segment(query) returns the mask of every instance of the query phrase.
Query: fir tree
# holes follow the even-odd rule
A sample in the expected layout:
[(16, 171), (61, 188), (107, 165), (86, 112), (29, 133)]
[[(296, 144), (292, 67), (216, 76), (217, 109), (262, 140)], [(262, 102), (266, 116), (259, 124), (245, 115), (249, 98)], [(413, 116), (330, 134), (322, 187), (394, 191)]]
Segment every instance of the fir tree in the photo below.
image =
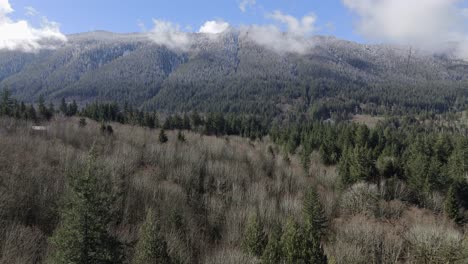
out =
[(452, 219), (457, 219), (458, 215), (458, 206), (457, 202), (455, 189), (454, 186), (451, 186), (448, 191), (446, 195), (446, 198), (444, 202), (444, 210), (447, 216)]
[(168, 138), (166, 134), (164, 129), (161, 129), (159, 135), (159, 142), (162, 144), (164, 144), (168, 142)]
[(41, 95), (38, 100), (38, 108), (39, 114), (42, 119), (49, 120), (51, 119), (52, 115), (49, 111), (50, 110), (46, 107), (44, 97)]
[(305, 225), (309, 225), (315, 229), (315, 233), (319, 236), (318, 239), (324, 234), (327, 227), (327, 220), (321, 203), (317, 192), (315, 187), (310, 187), (307, 191), (304, 198), (303, 207), (303, 214)]
[(97, 156), (93, 148), (89, 155), (87, 163), (84, 169), (71, 174), (69, 178), (69, 190), (62, 213), (62, 219), (61, 223), (51, 239), (52, 250), (47, 263), (54, 264), (101, 264), (120, 263), (120, 245), (109, 235), (108, 230), (112, 217), (110, 210), (113, 198), (110, 194), (110, 185), (106, 180), (108, 178), (105, 172), (97, 166), (96, 160)]
[(68, 106), (65, 100), (65, 98), (62, 98), (61, 103), (59, 108), (60, 112), (64, 115), (68, 115)]
[(293, 264), (304, 263), (303, 256), (304, 249), (303, 248), (303, 236), (299, 227), (297, 223), (294, 219), (289, 219), (287, 223), (283, 234), (281, 239), (281, 243), (283, 248), (284, 259), (286, 264)]
[(352, 152), (348, 149), (343, 150), (343, 154), (338, 166), (338, 171), (340, 187), (344, 189), (345, 188), (354, 183), (352, 178), (351, 177), (350, 169), (351, 163), (351, 158)]
[(79, 123), (79, 127), (85, 127), (87, 124), (86, 119), (84, 118), (80, 118)]
[(144, 264), (155, 263), (168, 264), (172, 263), (171, 259), (168, 253), (167, 244), (162, 234), (160, 224), (154, 212), (150, 209), (147, 214), (145, 221), (140, 229), (139, 240), (135, 248), (135, 253), (134, 258), (132, 264)]
[(75, 100), (74, 99), (72, 103), (68, 108), (68, 110), (67, 115), (70, 116), (75, 116), (78, 112), (78, 106)]
[(264, 232), (262, 223), (256, 214), (249, 218), (246, 228), (243, 242), (242, 246), (245, 252), (254, 256), (261, 257), (266, 245), (266, 236)]
[(273, 228), (271, 233), (268, 239), (268, 244), (267, 244), (262, 256), (261, 261), (262, 264), (275, 264), (280, 263), (283, 257), (282, 247), (281, 242), (281, 238), (282, 232), (281, 227), (279, 224), (275, 224)]
[(11, 93), (8, 89), (4, 89), (1, 95), (0, 108), (0, 115), (12, 116), (12, 110), (13, 112), (12, 105), (13, 101), (11, 98)]
[(184, 134), (179, 130), (177, 136), (178, 141), (181, 142), (186, 142), (186, 139)]
[(321, 238), (323, 235), (327, 226), (327, 221), (324, 215), (324, 211), (320, 202), (318, 194), (315, 188), (311, 187), (306, 193), (303, 206), (304, 224), (303, 232), (304, 238), (303, 242), (304, 244), (303, 249), (304, 263), (316, 264), (327, 263), (327, 259), (325, 255), (321, 246)]

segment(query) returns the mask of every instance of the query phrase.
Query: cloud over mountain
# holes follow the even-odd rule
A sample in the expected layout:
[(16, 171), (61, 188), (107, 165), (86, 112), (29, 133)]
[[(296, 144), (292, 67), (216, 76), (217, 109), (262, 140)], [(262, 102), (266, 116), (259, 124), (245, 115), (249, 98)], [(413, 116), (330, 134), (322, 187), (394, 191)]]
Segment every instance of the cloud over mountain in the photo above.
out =
[(192, 42), (192, 40), (188, 33), (181, 31), (180, 26), (171, 22), (157, 19), (153, 19), (154, 27), (148, 32), (148, 37), (157, 44), (166, 46), (172, 49), (179, 49), (185, 51), (189, 49)]
[[(279, 53), (289, 52), (302, 54), (305, 53), (313, 47), (313, 43), (309, 37), (316, 31), (315, 24), (317, 19), (314, 14), (307, 15), (300, 19), (290, 15), (285, 14), (280, 11), (276, 11), (266, 16), (280, 25), (256, 25), (246, 26), (242, 28), (244, 35), (259, 45), (263, 46)], [(281, 26), (286, 28), (285, 32), (281, 28)]]
[(449, 48), (454, 49), (456, 54), (461, 57), (468, 58), (468, 53), (465, 48), (468, 43), (468, 18), (466, 9), (460, 7), (462, 1), (458, 0), (414, 0), (410, 1), (406, 0), (343, 0), (343, 4), (359, 17), (355, 25), (356, 31), (369, 40), (413, 45), (422, 48), (440, 52), (445, 51)]
[(206, 21), (201, 27), (199, 30), (199, 33), (212, 34), (217, 34), (221, 33), (225, 31), (230, 27), (229, 23), (222, 21)]
[[(49, 49), (53, 48), (67, 40), (66, 36), (60, 32), (59, 26), (57, 23), (49, 21), (44, 16), (42, 19), (41, 26), (36, 28), (31, 25), (27, 20), (19, 20), (15, 21), (8, 16), (14, 11), (8, 0), (0, 0), (0, 50), (4, 49), (11, 50), (22, 50), (28, 52), (33, 52), (40, 49)], [(37, 15), (37, 12), (34, 14), (28, 11), (29, 15)]]

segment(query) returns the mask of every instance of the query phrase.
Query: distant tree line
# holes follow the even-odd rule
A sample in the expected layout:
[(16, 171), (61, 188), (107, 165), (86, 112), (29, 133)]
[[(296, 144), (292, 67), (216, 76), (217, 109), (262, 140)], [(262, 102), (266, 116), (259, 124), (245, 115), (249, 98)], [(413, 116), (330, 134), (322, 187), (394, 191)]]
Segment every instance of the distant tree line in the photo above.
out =
[(410, 201), (424, 207), (429, 205), (434, 191), (441, 192), (448, 194), (446, 210), (452, 217), (458, 218), (458, 207), (468, 208), (467, 182), (468, 174), (468, 138), (463, 133), (447, 131), (428, 131), (421, 125), (417, 123), (395, 126), (395, 122), (382, 122), (376, 128), (371, 129), (364, 125), (345, 123), (332, 124), (321, 122), (313, 122), (308, 124), (292, 125), (287, 130), (274, 126), (269, 134), (275, 142), (284, 146), (287, 151), (293, 153), (301, 146), (299, 153), (305, 167), (309, 162), (310, 156), (313, 151), (317, 151), (324, 165), (338, 165), (340, 183), (343, 189), (362, 181), (372, 182), (380, 185), (383, 181), (401, 180), (407, 183), (412, 192)]
[(268, 133), (269, 127), (269, 122), (265, 121), (266, 119), (250, 115), (239, 115), (215, 113), (210, 113), (203, 115), (197, 112), (189, 113), (168, 115), (163, 119), (155, 112), (148, 112), (134, 108), (126, 103), (122, 108), (116, 102), (106, 103), (102, 103), (96, 102), (88, 104), (80, 110), (75, 100), (68, 104), (64, 97), (57, 110), (52, 103), (46, 105), (43, 96), (39, 97), (37, 104), (25, 105), (22, 101), (21, 103), (11, 97), (11, 93), (6, 89), (1, 93), (0, 110), (0, 115), (14, 117), (20, 119), (31, 120), (35, 122), (50, 120), (56, 114), (60, 113), (65, 116), (80, 116), (104, 123), (109, 122), (118, 122), (124, 124), (136, 125), (152, 129), (159, 128), (167, 130), (193, 130), (208, 135), (236, 135), (253, 139), (263, 137)]

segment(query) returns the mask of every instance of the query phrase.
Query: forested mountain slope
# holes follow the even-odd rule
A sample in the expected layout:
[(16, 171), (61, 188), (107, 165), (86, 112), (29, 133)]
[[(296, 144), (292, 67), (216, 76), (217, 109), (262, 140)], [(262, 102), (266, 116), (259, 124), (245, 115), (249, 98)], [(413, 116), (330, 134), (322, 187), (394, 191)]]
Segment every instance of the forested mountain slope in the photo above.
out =
[(215, 37), (201, 34), (190, 35), (194, 40), (190, 48), (186, 50), (171, 49), (157, 44), (143, 34), (117, 34), (106, 32), (94, 32), (70, 35), (67, 43), (54, 50), (45, 50), (34, 53), (24, 53), (16, 51), (0, 51), (0, 86), (10, 89), (16, 97), (26, 101), (34, 101), (41, 95), (56, 101), (64, 97), (84, 103), (98, 99), (125, 102), (151, 110), (190, 111), (243, 112), (274, 115), (293, 111), (336, 112), (359, 109), (374, 112), (420, 110), (432, 110), (439, 112), (464, 108), (468, 92), (468, 63), (453, 59), (448, 55), (435, 55), (405, 47), (382, 45), (364, 45), (329, 37), (314, 37), (311, 49), (305, 54), (279, 53), (260, 45), (241, 32), (231, 31)]

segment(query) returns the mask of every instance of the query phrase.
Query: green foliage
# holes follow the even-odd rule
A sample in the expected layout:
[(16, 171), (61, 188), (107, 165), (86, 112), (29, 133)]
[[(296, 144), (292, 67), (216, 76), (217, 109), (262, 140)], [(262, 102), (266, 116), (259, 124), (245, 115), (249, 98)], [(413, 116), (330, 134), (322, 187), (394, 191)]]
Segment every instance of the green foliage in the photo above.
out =
[(184, 134), (179, 130), (177, 136), (177, 140), (180, 142), (186, 142), (186, 139)]
[(281, 241), (282, 232), (281, 227), (279, 224), (277, 224), (273, 226), (271, 233), (268, 238), (268, 242), (261, 258), (261, 263), (264, 264), (275, 264), (280, 263), (280, 262), (283, 258), (283, 253)]
[(159, 135), (159, 141), (162, 145), (163, 144), (168, 142), (168, 138), (166, 134), (164, 129), (161, 129)]
[(453, 219), (457, 219), (458, 215), (458, 210), (459, 210), (457, 201), (456, 194), (454, 186), (451, 186), (448, 191), (444, 202), (444, 209), (445, 213), (449, 218)]
[(303, 234), (304, 238), (303, 243), (304, 243), (303, 247), (304, 263), (317, 264), (327, 263), (327, 258), (323, 251), (321, 244), (321, 239), (324, 234), (327, 227), (327, 221), (317, 192), (315, 188), (311, 187), (305, 194), (303, 208), (304, 221)]
[(281, 243), (283, 248), (284, 259), (286, 264), (294, 264), (303, 263), (304, 259), (303, 258), (304, 250), (303, 245), (304, 247), (304, 237), (299, 226), (295, 220), (290, 218), (287, 223), (283, 234), (281, 239)]
[(371, 150), (365, 147), (356, 146), (351, 154), (350, 161), (350, 166), (349, 171), (352, 182), (357, 182), (367, 180), (371, 180), (371, 176), (375, 176), (375, 172), (374, 163)]
[(173, 263), (168, 253), (167, 244), (163, 235), (159, 221), (156, 216), (156, 215), (152, 209), (149, 209), (146, 217), (145, 221), (141, 227), (139, 235), (139, 239), (137, 244), (135, 248), (135, 252), (132, 264), (140, 264), (155, 263), (168, 264)]
[(242, 243), (242, 247), (245, 252), (254, 256), (260, 257), (263, 253), (267, 242), (267, 238), (264, 229), (263, 225), (259, 217), (255, 214), (250, 217), (247, 223), (243, 241)]
[(315, 233), (318, 237), (319, 240), (327, 228), (327, 221), (319, 196), (315, 187), (309, 187), (305, 194), (303, 205), (303, 211), (304, 221), (305, 225), (309, 228), (313, 229), (314, 235)]
[(110, 209), (112, 204), (113, 198), (108, 182), (108, 174), (98, 166), (96, 153), (94, 149), (90, 151), (85, 169), (75, 171), (70, 174), (68, 185), (69, 189), (63, 208), (61, 223), (50, 240), (52, 249), (47, 263), (54, 264), (85, 264), (94, 263), (99, 264), (120, 263), (121, 252), (119, 243), (109, 234), (108, 229), (112, 219), (112, 215)]
[(85, 127), (87, 124), (86, 119), (84, 118), (80, 118), (79, 123), (79, 127)]

